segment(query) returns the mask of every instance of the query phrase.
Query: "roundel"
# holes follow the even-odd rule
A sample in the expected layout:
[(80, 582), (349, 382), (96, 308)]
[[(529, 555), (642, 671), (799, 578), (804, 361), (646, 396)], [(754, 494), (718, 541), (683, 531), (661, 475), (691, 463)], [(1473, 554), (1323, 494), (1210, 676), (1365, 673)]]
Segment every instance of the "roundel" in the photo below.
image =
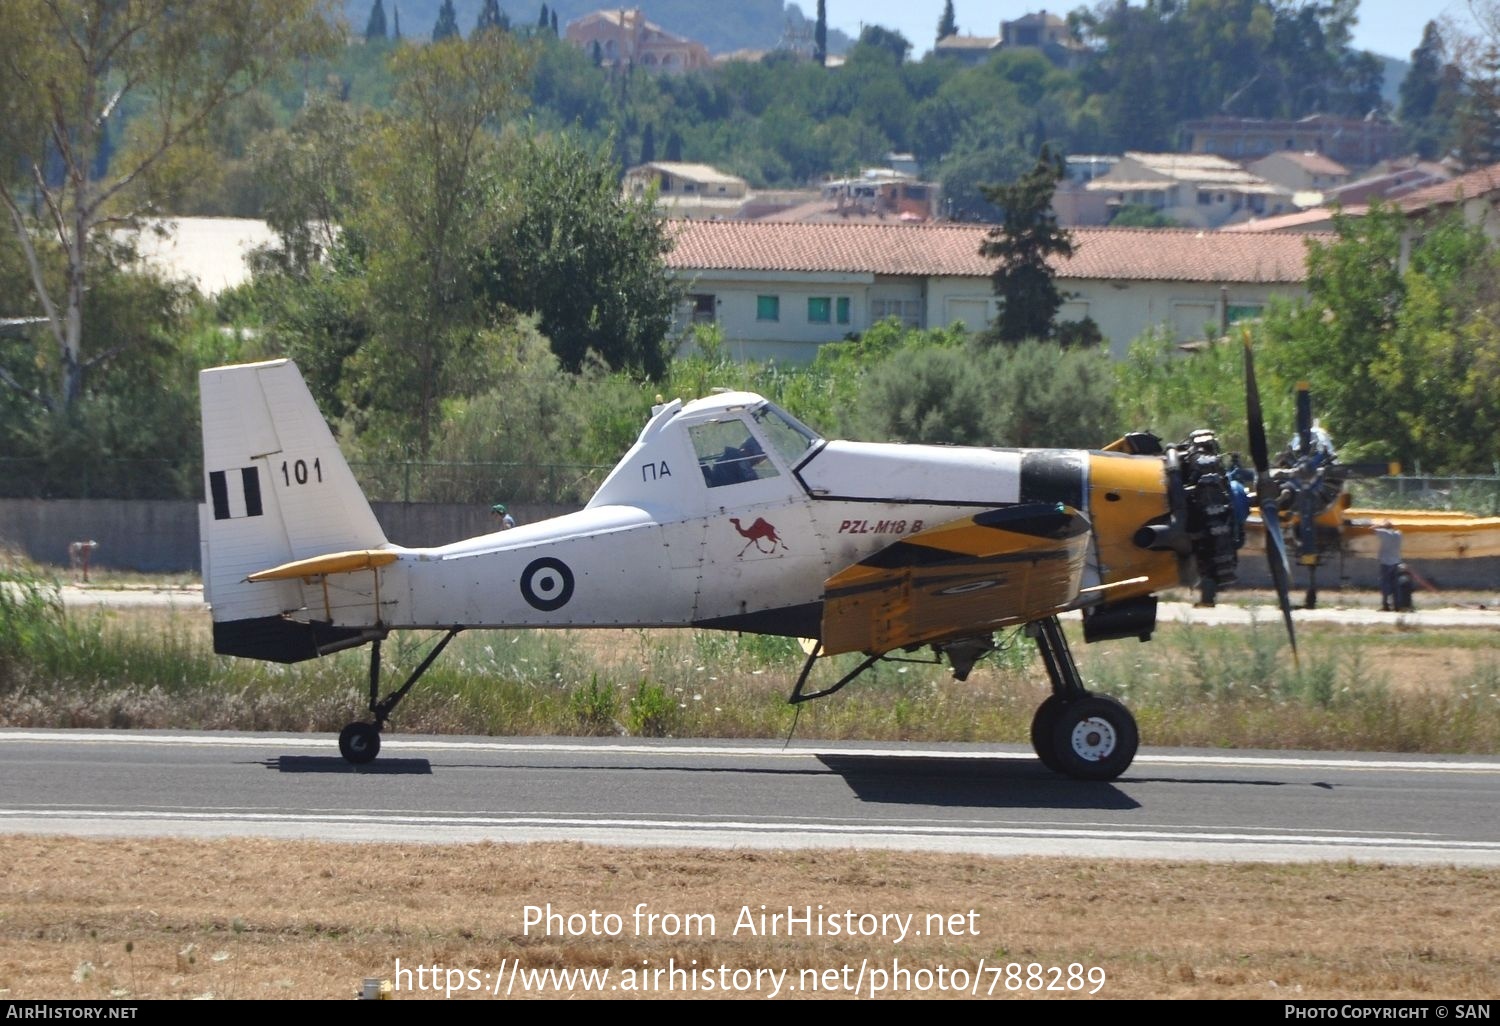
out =
[(522, 573), (520, 581), (520, 590), (527, 603), (538, 610), (551, 611), (559, 609), (569, 601), (574, 589), (574, 580), (572, 572), (567, 565), (557, 558), (543, 557), (531, 562)]

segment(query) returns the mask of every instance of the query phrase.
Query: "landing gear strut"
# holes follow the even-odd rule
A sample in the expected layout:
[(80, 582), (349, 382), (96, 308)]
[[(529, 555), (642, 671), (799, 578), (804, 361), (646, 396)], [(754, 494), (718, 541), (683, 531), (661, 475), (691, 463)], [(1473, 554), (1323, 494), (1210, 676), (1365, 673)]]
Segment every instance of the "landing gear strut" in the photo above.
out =
[(339, 749), (342, 756), (352, 764), (361, 765), (374, 761), (380, 750), (380, 734), (394, 709), (462, 628), (450, 628), (441, 640), (417, 667), (403, 685), (384, 699), (379, 698), (379, 684), (381, 653), (381, 640), (373, 641), (369, 674), (369, 709), (375, 719), (373, 723), (355, 721), (345, 726), (339, 735)]
[(1091, 694), (1085, 689), (1058, 619), (1050, 616), (1029, 625), (1054, 691), (1036, 710), (1031, 729), (1032, 746), (1044, 765), (1055, 772), (1078, 779), (1104, 781), (1115, 779), (1129, 767), (1138, 749), (1138, 728), (1131, 713), (1112, 697)]

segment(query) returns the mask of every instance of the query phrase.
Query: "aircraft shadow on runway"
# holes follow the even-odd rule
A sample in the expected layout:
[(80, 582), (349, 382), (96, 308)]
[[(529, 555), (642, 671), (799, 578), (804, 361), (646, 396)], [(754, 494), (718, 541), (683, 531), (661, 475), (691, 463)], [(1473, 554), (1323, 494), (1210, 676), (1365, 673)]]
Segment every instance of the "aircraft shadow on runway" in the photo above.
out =
[(1000, 760), (830, 755), (818, 757), (830, 770), (841, 776), (863, 802), (994, 808), (1036, 808), (1130, 810), (1141, 805), (1109, 782), (1089, 782), (1062, 778), (1038, 764), (1008, 759)]
[(308, 756), (283, 756), (263, 762), (266, 767), (285, 773), (323, 773), (393, 775), (432, 775), (432, 765), (427, 759), (384, 759), (357, 766), (340, 757)]

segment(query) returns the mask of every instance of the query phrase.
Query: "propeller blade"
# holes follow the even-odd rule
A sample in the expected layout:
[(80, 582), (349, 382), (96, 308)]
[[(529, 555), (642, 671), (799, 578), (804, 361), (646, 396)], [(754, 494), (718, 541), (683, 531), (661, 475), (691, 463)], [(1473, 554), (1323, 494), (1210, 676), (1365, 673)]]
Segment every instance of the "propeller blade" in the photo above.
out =
[(1244, 336), (1247, 427), (1253, 464), (1259, 476), (1265, 475), (1269, 469), (1269, 454), (1262, 409), (1254, 372), (1254, 364), (1250, 336), (1247, 330)]
[(1296, 427), (1300, 441), (1301, 451), (1304, 457), (1312, 452), (1312, 431), (1313, 423), (1309, 385), (1304, 381), (1297, 386), (1296, 397)]
[(1290, 567), (1284, 538), (1280, 526), (1279, 513), (1274, 503), (1264, 503), (1260, 510), (1267, 541), (1266, 551), (1270, 571), (1276, 588), (1278, 600), (1294, 657), (1298, 658), (1290, 594)]

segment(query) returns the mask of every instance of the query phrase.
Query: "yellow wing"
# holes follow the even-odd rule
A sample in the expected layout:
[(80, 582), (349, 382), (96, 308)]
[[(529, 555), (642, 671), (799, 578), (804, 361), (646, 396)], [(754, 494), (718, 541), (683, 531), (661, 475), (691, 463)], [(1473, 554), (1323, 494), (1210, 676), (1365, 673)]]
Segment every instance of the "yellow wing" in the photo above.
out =
[(1089, 519), (1076, 509), (1060, 504), (1028, 504), (957, 519), (903, 538), (826, 580), (822, 627), (825, 654), (860, 651), (872, 654), (1027, 622), (1070, 607), (1078, 595), (1090, 531)]

